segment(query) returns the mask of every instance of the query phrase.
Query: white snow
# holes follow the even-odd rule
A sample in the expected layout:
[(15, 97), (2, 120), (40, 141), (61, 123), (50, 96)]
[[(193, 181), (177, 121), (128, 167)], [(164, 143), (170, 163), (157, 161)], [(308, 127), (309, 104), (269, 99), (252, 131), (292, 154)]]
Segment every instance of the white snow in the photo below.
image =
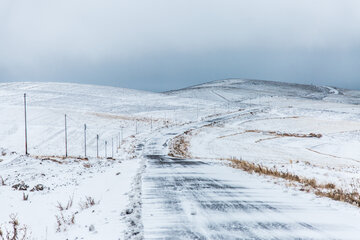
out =
[[(190, 100), (155, 93), (108, 87), (59, 83), (8, 83), (0, 85), (0, 174), (6, 185), (0, 187), (0, 224), (4, 230), (11, 214), (17, 214), (20, 224), (27, 225), (33, 239), (116, 239), (123, 237), (128, 224), (124, 214), (125, 210), (131, 205), (129, 194), (132, 190), (132, 181), (143, 164), (139, 164), (140, 160), (134, 157), (133, 151), (141, 135), (174, 122), (180, 123), (195, 115), (194, 113), (186, 114), (178, 113), (179, 109), (186, 109), (192, 106)], [(24, 124), (23, 93), (27, 94), (28, 139), (29, 156), (24, 156)], [(57, 233), (57, 224), (55, 216), (62, 213), (69, 218), (75, 213), (75, 223)], [(60, 157), (65, 155), (64, 132), (64, 114), (67, 114), (68, 138), (68, 153), (70, 158), (65, 160)], [(98, 204), (88, 209), (81, 210), (80, 203), (85, 201), (86, 197), (93, 197)], [(84, 157), (84, 123), (87, 123), (87, 156), (90, 160), (82, 160), (77, 157)], [(73, 198), (73, 206), (68, 210), (60, 212), (57, 208), (58, 202), (65, 206), (70, 198)], [(12, 186), (22, 182), (29, 186), (27, 191), (15, 191)], [(96, 134), (100, 135), (99, 148), (100, 159), (96, 158)], [(43, 191), (28, 191), (38, 184), (46, 186)], [(105, 141), (107, 141), (107, 157), (111, 157), (114, 150), (114, 160), (105, 159)], [(27, 201), (23, 201), (23, 193), (29, 196)], [(118, 150), (119, 139), (123, 140)]]
[[(341, 89), (240, 79), (228, 79), (164, 93), (155, 93), (119, 88), (59, 83), (0, 83), (0, 175), (7, 185), (0, 187), (0, 227), (8, 225), (9, 215), (16, 213), (21, 224), (27, 225), (34, 239), (115, 239), (158, 236), (154, 229), (170, 227), (177, 224), (191, 223), (196, 231), (203, 229), (202, 234), (207, 237), (208, 218), (212, 217), (217, 227), (227, 216), (203, 211), (197, 204), (196, 197), (204, 197), (201, 192), (184, 191), (185, 196), (179, 198), (182, 217), (177, 216), (175, 211), (163, 212), (162, 198), (153, 198), (154, 182), (148, 177), (164, 174), (164, 181), (173, 179), (178, 174), (186, 176), (212, 176), (220, 181), (230, 181), (236, 186), (248, 180), (251, 194), (259, 193), (268, 202), (276, 195), (276, 202), (305, 210), (290, 212), (290, 217), (266, 215), (274, 220), (293, 222), (294, 217), (318, 227), (334, 238), (353, 239), (359, 231), (354, 224), (360, 220), (358, 209), (350, 205), (316, 197), (310, 193), (300, 193), (293, 189), (287, 189), (282, 185), (274, 185), (272, 180), (251, 176), (238, 170), (230, 168), (217, 159), (235, 157), (309, 178), (314, 178), (320, 183), (332, 183), (348, 191), (360, 191), (360, 120), (360, 92)], [(160, 169), (152, 168), (146, 156), (150, 154), (166, 155), (168, 144), (171, 138), (193, 128), (190, 139), (190, 152), (192, 156), (210, 164), (203, 169), (168, 169), (164, 172)], [(29, 156), (24, 156), (24, 124), (23, 93), (27, 93), (28, 140)], [(58, 232), (55, 215), (62, 213), (66, 216), (75, 216), (75, 223)], [(64, 114), (67, 114), (69, 159), (64, 159)], [(280, 136), (275, 134), (321, 134), (322, 138), (303, 138), (291, 136)], [(86, 209), (81, 209), (80, 205), (87, 197), (95, 198), (96, 204)], [(73, 197), (73, 204), (70, 209), (60, 212), (57, 208), (58, 202), (64, 205)], [(320, 238), (324, 235), (309, 235), (298, 228), (293, 236)], [(87, 160), (83, 160), (84, 154), (84, 124), (87, 125)], [(244, 214), (247, 223), (262, 219), (261, 215)], [(11, 186), (23, 182), (29, 186), (27, 191), (14, 190)], [(96, 158), (96, 134), (100, 135), (99, 148), (100, 159)], [(336, 227), (336, 212), (342, 215), (341, 229)], [(46, 186), (43, 191), (28, 191), (38, 184)], [(281, 238), (287, 235), (283, 232), (276, 230), (272, 236)], [(107, 141), (107, 158), (114, 152), (114, 159), (105, 159), (105, 141)], [(23, 193), (30, 195), (28, 201), (23, 201)], [(216, 194), (209, 191), (208, 195), (216, 200)], [(222, 232), (224, 236), (233, 237), (230, 232)], [(141, 200), (145, 206), (141, 210)]]

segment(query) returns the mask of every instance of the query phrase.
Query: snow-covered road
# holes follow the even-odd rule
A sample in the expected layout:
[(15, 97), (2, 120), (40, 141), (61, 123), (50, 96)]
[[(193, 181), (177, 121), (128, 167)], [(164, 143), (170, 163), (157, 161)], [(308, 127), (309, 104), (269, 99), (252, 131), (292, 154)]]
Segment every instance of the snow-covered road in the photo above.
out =
[(311, 194), (283, 188), (285, 187), (277, 185), (265, 178), (245, 173), (239, 170), (233, 169), (218, 161), (202, 159), (185, 159), (171, 158), (165, 154), (169, 138), (174, 137), (174, 131), (167, 134), (161, 133), (156, 134), (139, 148), (147, 161), (146, 169), (143, 175), (142, 190), (142, 219), (145, 239), (355, 239), (360, 233), (360, 228), (358, 224), (360, 216), (355, 207), (325, 199), (320, 199)]

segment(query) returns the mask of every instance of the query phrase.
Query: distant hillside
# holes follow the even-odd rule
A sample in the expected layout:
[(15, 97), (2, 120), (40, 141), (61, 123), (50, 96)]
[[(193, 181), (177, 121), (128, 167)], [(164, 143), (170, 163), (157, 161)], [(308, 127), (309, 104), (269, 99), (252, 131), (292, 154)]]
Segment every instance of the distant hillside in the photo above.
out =
[(165, 92), (169, 95), (174, 95), (182, 97), (206, 99), (207, 100), (230, 101), (241, 101), (247, 99), (262, 97), (272, 97), (276, 96), (281, 97), (290, 97), (332, 101), (337, 102), (343, 102), (356, 104), (360, 104), (360, 91), (341, 89), (333, 87), (289, 83), (270, 81), (242, 79), (228, 79), (224, 80), (218, 80), (177, 90)]

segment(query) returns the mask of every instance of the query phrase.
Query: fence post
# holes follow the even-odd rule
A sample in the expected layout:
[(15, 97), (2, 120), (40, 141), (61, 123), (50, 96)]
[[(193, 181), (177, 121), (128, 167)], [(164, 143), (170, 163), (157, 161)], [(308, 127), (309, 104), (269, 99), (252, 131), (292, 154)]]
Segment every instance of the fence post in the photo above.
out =
[(67, 158), (68, 157), (67, 142), (67, 116), (65, 113), (65, 157)]
[(199, 118), (199, 106), (197, 102), (197, 111), (196, 109), (197, 113), (197, 121)]
[(97, 154), (97, 158), (99, 158), (99, 144), (98, 146), (99, 139), (99, 135), (98, 133), (96, 138), (97, 140), (97, 152), (96, 150)]
[(87, 155), (86, 152), (86, 124), (84, 124), (84, 149), (85, 159)]
[(120, 146), (123, 140), (123, 127), (121, 127), (121, 133)]
[(118, 149), (120, 148), (118, 148), (120, 140), (120, 135), (119, 137), (120, 133), (116, 138), (117, 138), (116, 151), (116, 153), (118, 153)]
[(25, 154), (28, 155), (27, 139), (27, 112), (26, 97), (26, 93), (24, 93), (24, 109), (25, 125)]
[(119, 137), (118, 135), (119, 140), (118, 144), (118, 148), (120, 148), (121, 140), (121, 133), (119, 131)]
[(114, 156), (114, 150), (113, 137), (112, 138), (112, 159)]
[(107, 158), (107, 141), (105, 141), (105, 158)]

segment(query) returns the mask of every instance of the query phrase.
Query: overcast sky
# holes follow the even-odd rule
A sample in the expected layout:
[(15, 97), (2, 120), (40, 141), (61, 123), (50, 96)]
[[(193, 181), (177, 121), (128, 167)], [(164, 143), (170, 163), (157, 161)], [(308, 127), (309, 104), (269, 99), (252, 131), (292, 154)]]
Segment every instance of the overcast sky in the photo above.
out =
[(360, 0), (146, 0), (0, 0), (0, 82), (17, 81), (51, 81), (89, 83), (158, 91), (179, 88), (213, 80), (229, 78), (245, 78), (328, 85), (360, 89)]

